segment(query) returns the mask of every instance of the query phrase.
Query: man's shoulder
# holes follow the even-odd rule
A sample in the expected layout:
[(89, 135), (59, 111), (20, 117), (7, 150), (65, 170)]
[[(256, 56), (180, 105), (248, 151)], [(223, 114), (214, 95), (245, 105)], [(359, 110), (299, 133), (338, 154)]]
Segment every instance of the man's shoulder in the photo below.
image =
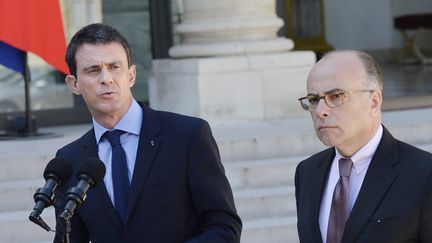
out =
[(400, 160), (407, 160), (412, 161), (409, 163), (419, 163), (424, 165), (425, 166), (432, 168), (432, 153), (428, 152), (410, 144), (406, 143), (402, 141), (398, 141), (398, 155)]
[(432, 154), (413, 145), (406, 142), (400, 140), (392, 136), (392, 134), (384, 127), (383, 137), (380, 143), (379, 149), (380, 149), (385, 153), (391, 153), (391, 151), (397, 151), (398, 159), (405, 158), (410, 158), (411, 160), (414, 158), (422, 160), (427, 160), (430, 162), (432, 158)]
[[(192, 131), (197, 129), (203, 126), (209, 126), (207, 121), (201, 118), (190, 116), (172, 112), (150, 109), (146, 112), (151, 112), (152, 116), (156, 117), (157, 121), (156, 121), (159, 125), (163, 131), (186, 131), (184, 130)], [(145, 115), (147, 113), (144, 113), (144, 117)]]
[(314, 154), (300, 162), (299, 166), (307, 167), (311, 166), (315, 166), (318, 164), (316, 163), (324, 162), (331, 158), (332, 157), (334, 157), (335, 151), (334, 147), (331, 147)]
[(206, 122), (204, 119), (196, 117), (190, 116), (172, 112), (166, 111), (157, 110), (153, 110), (151, 111), (155, 112), (160, 120), (160, 122), (176, 122), (185, 123), (201, 123)]
[(58, 153), (67, 153), (73, 153), (77, 151), (85, 145), (91, 137), (92, 135), (94, 138), (94, 130), (92, 129), (90, 129), (83, 135), (79, 138), (65, 145), (58, 150)]

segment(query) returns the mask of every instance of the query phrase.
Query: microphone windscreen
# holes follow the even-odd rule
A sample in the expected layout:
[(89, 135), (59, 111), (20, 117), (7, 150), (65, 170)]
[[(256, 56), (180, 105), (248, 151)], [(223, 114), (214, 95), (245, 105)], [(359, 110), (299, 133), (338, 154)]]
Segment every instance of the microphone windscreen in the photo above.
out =
[(85, 175), (90, 177), (93, 181), (93, 182), (92, 186), (96, 186), (102, 180), (105, 175), (106, 170), (105, 166), (103, 162), (97, 158), (89, 158), (84, 161), (80, 166), (77, 172), (77, 179), (80, 180), (81, 175)]
[(43, 174), (45, 179), (46, 180), (50, 179), (53, 175), (58, 177), (59, 181), (58, 180), (59, 185), (61, 185), (69, 180), (70, 176), (72, 175), (73, 169), (72, 164), (70, 161), (60, 158), (55, 157), (57, 158), (52, 159), (47, 165)]

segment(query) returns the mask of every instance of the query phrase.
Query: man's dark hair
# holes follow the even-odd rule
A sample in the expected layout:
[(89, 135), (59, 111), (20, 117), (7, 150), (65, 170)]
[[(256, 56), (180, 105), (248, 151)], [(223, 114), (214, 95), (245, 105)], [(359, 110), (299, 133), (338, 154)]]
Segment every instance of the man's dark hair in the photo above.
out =
[(77, 69), (75, 56), (77, 51), (82, 45), (87, 44), (103, 44), (118, 43), (122, 45), (125, 51), (127, 56), (128, 66), (132, 65), (131, 64), (131, 51), (128, 43), (126, 39), (114, 28), (110, 26), (104, 24), (98, 23), (94, 23), (86, 26), (77, 32), (72, 38), (67, 48), (66, 52), (65, 59), (68, 65), (70, 71), (72, 75), (76, 76)]

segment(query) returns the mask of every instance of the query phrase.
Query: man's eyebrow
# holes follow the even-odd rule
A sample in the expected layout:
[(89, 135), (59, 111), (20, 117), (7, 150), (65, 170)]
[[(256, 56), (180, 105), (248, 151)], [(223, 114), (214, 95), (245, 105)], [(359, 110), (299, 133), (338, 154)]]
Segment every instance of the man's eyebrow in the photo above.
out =
[(91, 65), (87, 67), (84, 67), (83, 70), (86, 71), (94, 69), (99, 69), (100, 67), (100, 65), (94, 64), (96, 65)]
[[(328, 90), (324, 92), (324, 94), (328, 94), (336, 92), (345, 92), (346, 90), (339, 88), (333, 88), (335, 89)], [(308, 93), (307, 96), (319, 96), (319, 94), (315, 93)]]
[(122, 61), (115, 61), (105, 64), (109, 66), (117, 65), (121, 65), (122, 63)]
[(337, 92), (342, 92), (340, 91), (344, 92), (346, 91), (346, 90), (339, 88), (335, 88), (324, 92), (326, 94)]
[[(95, 65), (91, 65), (87, 67), (84, 67), (83, 70), (86, 71), (94, 69), (98, 69), (100, 68), (100, 64), (93, 64)], [(112, 62), (104, 64), (108, 66), (120, 65), (123, 63), (120, 61), (114, 61)]]

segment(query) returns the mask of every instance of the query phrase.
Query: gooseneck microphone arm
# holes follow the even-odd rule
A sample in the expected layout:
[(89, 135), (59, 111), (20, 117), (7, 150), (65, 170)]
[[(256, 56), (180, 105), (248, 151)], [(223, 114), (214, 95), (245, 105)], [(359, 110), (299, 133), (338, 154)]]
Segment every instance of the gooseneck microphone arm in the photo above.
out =
[(47, 231), (49, 231), (52, 229), (41, 219), (40, 215), (45, 207), (51, 205), (53, 205), (52, 204), (54, 200), (54, 192), (57, 188), (59, 179), (56, 175), (51, 174), (47, 176), (49, 177), (49, 178), (44, 186), (44, 187), (37, 189), (36, 193), (34, 195), (34, 199), (36, 203), (34, 208), (29, 217), (30, 221), (35, 222), (33, 223), (37, 224)]
[(64, 211), (60, 214), (59, 218), (60, 222), (64, 221), (69, 220), (71, 219), (74, 213), (76, 208), (80, 206), (85, 200), (87, 198), (87, 194), (86, 193), (93, 183), (93, 179), (86, 175), (80, 175), (80, 180), (77, 185), (78, 186), (70, 188), (66, 194), (66, 200), (67, 202), (64, 208)]
[(103, 178), (105, 174), (105, 166), (102, 161), (97, 158), (90, 158), (83, 162), (80, 166), (77, 173), (77, 177), (78, 183), (76, 186), (69, 189), (66, 194), (66, 203), (63, 210), (60, 214), (57, 220), (63, 235), (63, 243), (70, 243), (69, 236), (71, 229), (71, 225), (70, 221), (74, 214), (76, 209), (83, 204), (87, 197), (87, 191), (91, 188), (96, 186)]
[(38, 189), (34, 195), (35, 206), (34, 206), (33, 210), (29, 216), (29, 220), (33, 222), (41, 227), (47, 231), (51, 231), (51, 228), (41, 219), (40, 215), (45, 208), (52, 205), (55, 197), (54, 193), (58, 186), (66, 182), (70, 177), (72, 173), (72, 165), (70, 161), (58, 158), (53, 158), (47, 165), (44, 172), (44, 177), (46, 180), (44, 187)]

